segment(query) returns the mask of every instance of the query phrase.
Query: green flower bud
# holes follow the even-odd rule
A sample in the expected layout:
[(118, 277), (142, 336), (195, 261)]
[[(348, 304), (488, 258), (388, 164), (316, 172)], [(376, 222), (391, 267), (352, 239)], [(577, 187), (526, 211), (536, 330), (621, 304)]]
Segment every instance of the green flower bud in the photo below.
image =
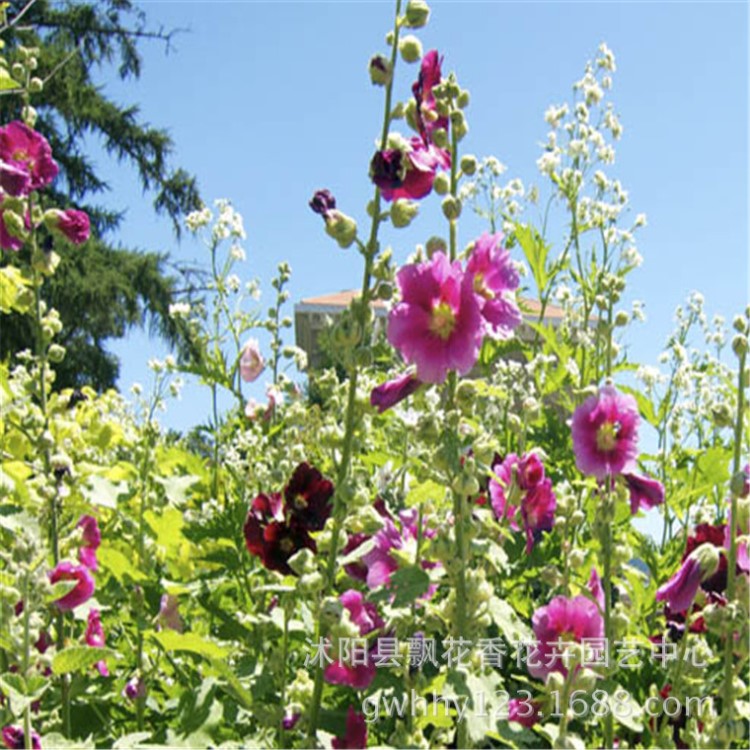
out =
[(728, 404), (721, 402), (711, 406), (711, 416), (716, 426), (720, 428), (733, 426), (733, 414)]
[(364, 348), (360, 347), (355, 350), (354, 355), (354, 362), (357, 367), (362, 368), (366, 368), (372, 366), (373, 359), (372, 350), (369, 348)]
[(37, 77), (30, 78), (29, 87), (29, 91), (32, 93), (40, 93), (43, 89), (43, 80)]
[(357, 234), (357, 225), (355, 220), (336, 210), (330, 211), (326, 219), (326, 231), (328, 235), (335, 239), (342, 249), (350, 247), (356, 238)]
[(438, 195), (445, 195), (449, 192), (450, 188), (450, 180), (447, 174), (441, 172), (437, 174), (433, 183), (433, 188)]
[[(569, 562), (572, 567), (577, 568), (583, 565), (586, 555), (585, 551), (580, 549), (572, 549), (568, 555)], [(571, 516), (571, 523), (573, 520)]]
[(26, 235), (25, 223), (23, 217), (14, 211), (6, 210), (3, 213), (3, 218), (6, 230), (13, 237), (23, 239)]
[(393, 296), (393, 288), (392, 284), (385, 282), (382, 282), (378, 285), (376, 293), (379, 300), (389, 301)]
[(319, 571), (315, 571), (301, 576), (298, 582), (298, 588), (300, 592), (308, 594), (322, 591), (324, 584), (324, 580), (322, 575)]
[(343, 611), (343, 607), (337, 598), (333, 597), (328, 597), (322, 602), (320, 615), (321, 621), (330, 627), (335, 624), (340, 622)]
[(629, 315), (625, 310), (621, 310), (616, 313), (614, 322), (615, 326), (622, 327), (626, 326), (629, 321)]
[(427, 241), (425, 248), (428, 256), (431, 257), (437, 252), (441, 252), (445, 253), (447, 250), (447, 243), (442, 237), (432, 236)]
[(470, 93), (466, 90), (462, 90), (459, 94), (456, 101), (457, 106), (462, 109), (466, 108), (470, 102)]
[(64, 347), (58, 344), (52, 344), (48, 350), (48, 359), (53, 363), (59, 363), (64, 359), (66, 351)]
[(402, 59), (407, 63), (413, 63), (419, 61), (423, 55), (422, 45), (419, 39), (412, 35), (407, 35), (400, 40), (399, 45), (399, 49)]
[(300, 576), (315, 569), (315, 559), (311, 549), (303, 548), (291, 557), (288, 562), (292, 570)]
[(35, 126), (37, 119), (38, 114), (35, 108), (29, 105), (27, 105), (22, 108), (22, 119), (27, 126), (31, 128)]
[(468, 132), (468, 125), (462, 111), (453, 111), (450, 115), (454, 135), (458, 141), (462, 140)]
[(476, 157), (472, 155), (464, 155), (461, 159), (460, 163), (460, 167), (463, 173), (468, 176), (472, 176), (476, 171), (478, 165)]
[(433, 133), (432, 138), (435, 145), (440, 148), (447, 148), (449, 144), (448, 141), (448, 135), (447, 131), (443, 128), (437, 128)]
[(690, 558), (694, 559), (700, 566), (702, 581), (714, 574), (718, 568), (720, 560), (720, 550), (711, 543), (706, 542), (697, 547), (690, 555)]
[(736, 315), (733, 319), (733, 328), (739, 333), (747, 333), (747, 322), (745, 318), (740, 315)]
[(422, 0), (410, 0), (408, 1), (404, 17), (405, 25), (410, 28), (422, 28), (427, 24), (430, 14), (430, 9), (427, 3)]
[(456, 196), (448, 195), (442, 200), (442, 210), (445, 217), (450, 221), (458, 219), (461, 214), (461, 202)]
[(730, 490), (735, 497), (744, 498), (748, 496), (748, 483), (750, 479), (743, 469), (733, 475), (730, 482)]
[(556, 692), (561, 693), (564, 687), (565, 678), (558, 672), (551, 672), (547, 677), (546, 685), (549, 692)]
[(734, 352), (737, 357), (741, 357), (747, 353), (748, 347), (748, 341), (747, 337), (743, 334), (737, 334), (733, 339), (732, 344), (732, 348)]
[(403, 102), (397, 102), (391, 111), (391, 119), (402, 119), (405, 115), (405, 107)]
[(373, 56), (370, 61), (368, 67), (371, 81), (374, 85), (383, 86), (387, 85), (392, 80), (392, 68), (390, 62), (385, 56), (379, 54)]
[(416, 216), (419, 210), (419, 206), (417, 202), (404, 199), (397, 199), (392, 205), (390, 213), (391, 219), (394, 227), (401, 228), (407, 227)]
[(414, 98), (410, 98), (403, 107), (403, 113), (407, 123), (412, 130), (417, 131), (419, 130), (419, 126), (416, 115), (416, 102)]
[(22, 80), (25, 76), (25, 67), (21, 63), (17, 62), (12, 65), (11, 69), (11, 73), (14, 78), (18, 80)]

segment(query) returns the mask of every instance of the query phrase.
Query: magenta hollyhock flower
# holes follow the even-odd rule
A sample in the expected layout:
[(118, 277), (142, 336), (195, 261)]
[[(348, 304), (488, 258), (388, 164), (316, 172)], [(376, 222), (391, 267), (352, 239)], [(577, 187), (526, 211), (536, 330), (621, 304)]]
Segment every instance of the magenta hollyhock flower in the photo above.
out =
[(293, 729), (301, 718), (301, 714), (298, 712), (293, 713), (288, 713), (283, 717), (282, 722), (282, 727), (285, 731), (289, 731)]
[(631, 513), (635, 514), (642, 508), (647, 510), (656, 507), (664, 502), (665, 494), (663, 485), (657, 480), (644, 475), (637, 474), (631, 471), (625, 471), (622, 475), (624, 479), (630, 495), (630, 501)]
[(146, 696), (146, 687), (144, 682), (141, 678), (133, 677), (126, 684), (121, 693), (122, 697), (132, 701), (142, 698)]
[(689, 556), (673, 576), (656, 591), (656, 601), (666, 601), (671, 611), (685, 613), (692, 605), (701, 583), (702, 575), (701, 567), (697, 559)]
[(70, 591), (53, 603), (62, 611), (71, 610), (87, 601), (94, 594), (95, 582), (88, 568), (83, 565), (77, 565), (67, 561), (62, 561), (49, 574), (50, 583), (54, 584), (63, 581), (77, 581), (76, 586)]
[(626, 467), (634, 464), (638, 453), (637, 444), (637, 432), (640, 420), (636, 401), (634, 397), (619, 392), (614, 386), (606, 385), (600, 388), (599, 393), (586, 399), (574, 412), (572, 423), (572, 434), (577, 466), (584, 474), (590, 474), (602, 481), (607, 475), (619, 475)]
[[(18, 727), (11, 726), (7, 726), (2, 729), (2, 739), (5, 747), (11, 750), (22, 750), (26, 747), (24, 730)], [(41, 750), (41, 739), (37, 732), (32, 730), (31, 735), (31, 745), (34, 750)]]
[(161, 596), (158, 618), (158, 628), (166, 627), (180, 633), (183, 633), (183, 624), (178, 610), (179, 604), (179, 598), (170, 594), (165, 594)]
[[(362, 532), (358, 532), (349, 535), (346, 543), (342, 551), (342, 555), (345, 556), (359, 547), (366, 541), (372, 537)], [(345, 565), (344, 569), (348, 575), (357, 580), (365, 582), (367, 578), (367, 566), (359, 560)]]
[(376, 152), (371, 162), (370, 173), (373, 182), (380, 188), (382, 197), (388, 202), (402, 198), (416, 200), (426, 197), (432, 189), (437, 169), (450, 169), (450, 155), (448, 151), (426, 143), (419, 136), (399, 143), (399, 147)]
[(334, 750), (361, 750), (367, 747), (367, 725), (364, 716), (354, 711), (353, 707), (349, 706), (347, 717), (345, 733), (343, 737), (332, 737), (331, 744)]
[(100, 545), (101, 541), (101, 533), (96, 518), (89, 515), (84, 515), (79, 520), (77, 527), (82, 529), (82, 536), (83, 546), (79, 548), (78, 557), (80, 563), (93, 571), (98, 570), (98, 564), (96, 555), (96, 551)]
[[(686, 542), (686, 548), (682, 558), (682, 562), (686, 561), (691, 554), (700, 546), (707, 543), (720, 550), (729, 548), (729, 524), (711, 524), (703, 523), (696, 526), (693, 534), (689, 535)], [(728, 564), (726, 555), (720, 555), (719, 564), (715, 572), (701, 581), (701, 587), (705, 592), (723, 593), (727, 585)]]
[(587, 586), (602, 613), (604, 613), (605, 607), (605, 594), (603, 588), (601, 579), (595, 567), (592, 567), (590, 577)]
[(515, 531), (519, 530), (519, 514), (527, 539), (526, 550), (528, 554), (543, 531), (549, 531), (553, 528), (556, 499), (550, 479), (545, 477), (543, 464), (536, 454), (532, 452), (519, 457), (515, 454), (510, 454), (501, 462), (497, 463), (492, 467), (494, 476), (490, 478), (488, 490), (492, 507), (498, 520), (508, 519), (510, 527)]
[(0, 160), (0, 189), (10, 196), (18, 197), (27, 195), (30, 189), (31, 179), (29, 173), (24, 169), (12, 164)]
[(490, 234), (485, 232), (476, 241), (467, 262), (467, 274), (473, 274), (474, 289), (480, 301), (481, 312), (489, 330), (496, 339), (507, 339), (512, 335), (513, 331), (522, 321), (521, 313), (516, 303), (515, 294), (520, 282), (520, 277), (511, 261), (510, 252), (502, 247), (502, 234)]
[(248, 382), (252, 382), (256, 380), (264, 370), (265, 364), (260, 349), (259, 341), (251, 337), (245, 344), (241, 353), (239, 363), (240, 375), (243, 381)]
[(30, 179), (29, 189), (37, 190), (46, 186), (55, 178), (59, 170), (58, 166), (52, 157), (52, 152), (48, 142), (43, 136), (20, 121), (14, 121), (0, 129), (0, 157), (3, 161), (27, 172)]
[(416, 119), (419, 132), (425, 142), (431, 141), (434, 131), (441, 128), (447, 131), (449, 126), (449, 117), (439, 115), (436, 109), (436, 102), (433, 92), (433, 88), (441, 83), (441, 67), (443, 59), (436, 50), (431, 50), (423, 56), (417, 81), (412, 85), (412, 92), (416, 101)]
[(332, 498), (334, 491), (333, 483), (321, 474), (318, 469), (304, 462), (297, 466), (284, 491), (286, 506), (290, 515), (303, 526), (310, 531), (319, 531), (323, 529), (332, 509)]
[(532, 624), (537, 644), (529, 656), (528, 670), (531, 675), (544, 680), (550, 672), (559, 672), (567, 676), (567, 669), (557, 644), (562, 641), (581, 643), (584, 638), (589, 639), (602, 638), (604, 633), (604, 623), (597, 604), (582, 594), (571, 599), (561, 596), (554, 597), (549, 604), (537, 610), (532, 617)]
[[(87, 625), (84, 638), (87, 645), (92, 647), (101, 648), (106, 645), (104, 633), (100, 618), (99, 610), (93, 608), (89, 610)], [(105, 660), (97, 662), (96, 667), (100, 674), (105, 677), (110, 675)]]
[[(355, 689), (367, 689), (376, 675), (376, 667), (374, 663), (374, 658), (377, 653), (377, 641), (366, 656), (363, 663), (349, 664), (339, 658), (325, 667), (324, 677), (329, 684), (346, 685)], [(351, 589), (343, 593), (339, 598), (342, 605), (347, 609), (351, 622), (359, 628), (360, 636), (365, 636), (374, 631), (383, 628), (385, 624), (373, 603), (365, 601), (363, 594), (357, 590)]]
[(248, 513), (243, 529), (246, 545), (249, 552), (258, 557), (266, 568), (287, 575), (296, 575), (288, 564), (288, 559), (304, 547), (317, 552), (316, 544), (307, 531), (300, 523), (293, 520), (289, 523), (284, 519), (281, 494), (273, 493), (269, 495), (261, 494), (255, 498)]
[(422, 384), (420, 380), (413, 374), (407, 372), (374, 388), (371, 392), (370, 397), (370, 404), (378, 410), (381, 414), (417, 391)]
[(45, 222), (49, 228), (60, 233), (70, 242), (77, 245), (83, 244), (90, 237), (90, 221), (88, 216), (85, 212), (74, 209), (60, 210), (54, 209), (47, 212), (45, 218)]
[(416, 365), (416, 376), (424, 382), (441, 383), (446, 379), (449, 370), (456, 370), (461, 374), (468, 373), (477, 361), (483, 337), (483, 324), (476, 296), (473, 291), (472, 276), (463, 273), (459, 261), (451, 263), (443, 252), (436, 252), (428, 262), (403, 266), (396, 275), (402, 299), (390, 312), (387, 333), (390, 343), (399, 350), (406, 361)]
[(510, 699), (508, 703), (508, 721), (514, 721), (529, 729), (539, 722), (540, 716), (541, 702), (528, 699)]

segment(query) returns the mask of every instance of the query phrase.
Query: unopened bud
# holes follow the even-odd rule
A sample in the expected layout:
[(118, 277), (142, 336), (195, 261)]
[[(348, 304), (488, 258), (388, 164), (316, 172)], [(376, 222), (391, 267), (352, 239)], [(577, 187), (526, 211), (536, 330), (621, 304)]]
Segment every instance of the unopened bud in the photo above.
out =
[(29, 91), (32, 93), (40, 93), (43, 89), (43, 80), (37, 77), (30, 78), (29, 87)]
[(404, 199), (398, 199), (392, 205), (390, 213), (391, 219), (394, 227), (401, 228), (407, 227), (416, 216), (419, 210), (419, 206), (417, 202)]
[(747, 333), (747, 322), (746, 318), (740, 315), (736, 315), (733, 319), (733, 328), (739, 333)]
[(2, 218), (7, 231), (12, 237), (21, 238), (25, 237), (25, 223), (23, 217), (13, 211), (5, 210), (2, 214)]
[(443, 148), (443, 149), (448, 147), (448, 135), (447, 131), (443, 128), (437, 128), (432, 135), (432, 139), (436, 147)]
[(732, 348), (736, 356), (740, 357), (744, 356), (747, 352), (748, 348), (748, 341), (747, 337), (743, 334), (737, 334), (733, 339), (732, 344)]
[(425, 248), (428, 256), (430, 258), (437, 252), (441, 252), (445, 253), (447, 249), (447, 244), (444, 238), (435, 236), (431, 236), (427, 241)]
[(614, 321), (615, 325), (619, 327), (623, 327), (627, 325), (629, 321), (629, 315), (625, 310), (621, 310), (616, 313)]
[(422, 45), (419, 39), (412, 35), (407, 35), (400, 40), (399, 45), (399, 49), (402, 59), (407, 63), (413, 63), (419, 61), (423, 55)]
[(66, 351), (64, 347), (58, 344), (52, 344), (48, 350), (48, 359), (53, 363), (59, 363), (64, 359)]
[(466, 155), (461, 158), (460, 167), (463, 173), (468, 176), (472, 176), (476, 171), (478, 165), (476, 157), (472, 155)]
[(341, 248), (345, 249), (351, 246), (357, 235), (357, 225), (355, 220), (348, 216), (336, 210), (332, 210), (326, 218), (326, 231), (328, 235), (335, 239)]
[(450, 182), (449, 178), (446, 174), (441, 172), (437, 174), (433, 183), (433, 188), (438, 195), (445, 195), (449, 192), (450, 186)]
[(369, 71), (371, 82), (375, 85), (384, 86), (391, 82), (392, 72), (390, 61), (384, 56), (379, 54), (372, 57), (369, 63)]
[(750, 493), (750, 466), (745, 466), (742, 470), (734, 474), (730, 483), (730, 489), (733, 495), (740, 498), (747, 498)]
[(450, 221), (460, 218), (461, 212), (461, 201), (455, 196), (449, 195), (444, 198), (442, 204), (442, 210), (445, 217)]
[(381, 282), (377, 288), (377, 297), (382, 300), (387, 301), (391, 299), (393, 295), (393, 285), (386, 282)]
[(456, 101), (457, 106), (462, 109), (466, 108), (470, 102), (470, 93), (466, 90), (462, 90), (459, 94)]
[(11, 70), (12, 76), (17, 79), (23, 79), (25, 72), (25, 67), (21, 63), (17, 62), (12, 65)]
[(422, 28), (427, 24), (430, 14), (430, 9), (427, 3), (422, 0), (410, 0), (408, 1), (404, 17), (405, 25), (410, 28)]

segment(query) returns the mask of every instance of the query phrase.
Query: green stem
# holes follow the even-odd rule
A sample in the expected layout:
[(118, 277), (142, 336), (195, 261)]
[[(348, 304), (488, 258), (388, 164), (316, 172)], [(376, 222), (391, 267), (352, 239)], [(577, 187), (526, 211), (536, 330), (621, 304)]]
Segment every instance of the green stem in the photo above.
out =
[[(24, 640), (23, 671), (25, 679), (29, 679), (30, 653), (30, 612), (29, 589), (29, 574), (27, 571), (24, 577), (24, 592), (23, 596), (24, 612)], [(27, 703), (24, 712), (24, 745), (27, 750), (31, 750), (32, 746), (31, 725), (31, 705)]]
[(281, 672), (281, 700), (282, 718), (279, 726), (278, 737), (278, 747), (282, 750), (287, 746), (283, 722), (286, 709), (287, 675), (289, 619), (289, 614), (288, 605), (284, 602), (284, 615), (283, 630)]
[[(604, 524), (604, 534), (602, 542), (603, 572), (604, 614), (604, 631), (606, 648), (610, 650), (613, 645), (612, 620), (612, 572), (611, 568), (612, 554), (612, 528), (609, 518)], [(604, 748), (613, 748), (613, 717), (612, 712), (608, 711), (604, 719)], [(607, 516), (611, 516), (612, 502), (612, 495), (611, 491), (612, 479), (608, 474), (606, 478), (607, 486)], [(608, 659), (605, 671), (606, 677), (609, 678), (610, 668)]]
[[(734, 630), (736, 619), (729, 617), (725, 631), (725, 648), (722, 723), (731, 727), (734, 711)], [(733, 476), (739, 473), (740, 469), (745, 405), (745, 372), (747, 355), (744, 351), (739, 358), (738, 393), (737, 411), (734, 434)], [(738, 493), (733, 491), (731, 497), (730, 542), (728, 555), (727, 584), (727, 595), (729, 612), (735, 604), (736, 592), (737, 537)]]

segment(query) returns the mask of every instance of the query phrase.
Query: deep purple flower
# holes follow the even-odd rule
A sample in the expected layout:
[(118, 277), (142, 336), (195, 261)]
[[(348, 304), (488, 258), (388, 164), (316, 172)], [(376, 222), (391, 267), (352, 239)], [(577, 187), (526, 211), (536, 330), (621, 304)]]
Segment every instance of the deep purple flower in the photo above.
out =
[(423, 56), (417, 81), (412, 85), (412, 92), (416, 101), (416, 113), (417, 127), (425, 143), (431, 141), (434, 131), (441, 128), (447, 131), (449, 126), (448, 116), (438, 114), (433, 90), (441, 81), (441, 67), (443, 58), (439, 54), (437, 50), (430, 50)]
[(87, 566), (79, 565), (66, 561), (61, 561), (49, 574), (49, 579), (51, 584), (63, 581), (73, 580), (77, 582), (74, 588), (53, 603), (62, 611), (71, 610), (84, 603), (94, 594), (95, 582)]
[(622, 475), (625, 480), (630, 496), (630, 505), (632, 514), (636, 514), (640, 508), (650, 509), (663, 503), (665, 497), (664, 488), (660, 481), (628, 471)]
[(601, 480), (607, 476), (620, 474), (626, 467), (633, 465), (637, 456), (637, 432), (640, 420), (636, 401), (634, 397), (621, 393), (612, 385), (605, 385), (600, 389), (598, 394), (587, 399), (574, 411), (572, 423), (572, 434), (577, 466), (585, 474), (590, 474)]
[(523, 320), (515, 299), (515, 294), (520, 282), (519, 275), (511, 261), (509, 251), (502, 247), (502, 234), (484, 233), (475, 243), (467, 262), (467, 274), (473, 274), (474, 289), (480, 301), (481, 312), (490, 332), (498, 339), (507, 339), (512, 335), (513, 331)]
[(537, 644), (529, 657), (528, 671), (531, 675), (544, 680), (550, 672), (559, 672), (567, 676), (567, 670), (563, 658), (555, 644), (561, 641), (574, 641), (580, 644), (584, 638), (589, 639), (602, 638), (604, 633), (604, 623), (597, 604), (582, 594), (571, 599), (561, 596), (554, 597), (549, 604), (537, 610), (532, 617), (532, 624)]
[(331, 744), (334, 750), (361, 750), (367, 747), (367, 725), (364, 716), (355, 712), (351, 705), (349, 707), (347, 717), (345, 733), (343, 737), (335, 737), (331, 740)]
[(422, 384), (420, 380), (413, 374), (407, 372), (374, 388), (371, 392), (370, 397), (370, 402), (381, 414), (417, 391)]
[(318, 469), (304, 462), (297, 466), (291, 478), (284, 491), (284, 495), (288, 512), (293, 518), (310, 531), (319, 531), (323, 529), (332, 509), (332, 498), (334, 491), (332, 482), (321, 474)]
[(121, 693), (122, 697), (132, 701), (142, 698), (146, 696), (146, 687), (144, 682), (141, 678), (133, 677), (126, 684)]
[[(93, 608), (89, 610), (87, 626), (85, 633), (85, 641), (87, 645), (92, 647), (101, 648), (106, 645), (104, 633), (100, 618), (99, 610)], [(109, 676), (109, 672), (105, 660), (97, 662), (96, 667), (102, 676)]]
[(60, 169), (52, 157), (51, 149), (48, 142), (43, 136), (20, 121), (14, 121), (0, 129), (0, 159), (28, 173), (30, 180), (29, 186), (32, 191), (45, 187), (54, 179)]
[(301, 717), (301, 715), (298, 711), (294, 713), (287, 713), (282, 719), (282, 727), (285, 731), (289, 731), (293, 729), (296, 725)]
[(461, 375), (469, 372), (477, 360), (483, 337), (483, 321), (473, 289), (471, 275), (464, 274), (458, 261), (451, 263), (442, 252), (436, 252), (428, 262), (403, 266), (396, 275), (402, 298), (389, 314), (387, 335), (391, 344), (398, 349), (406, 361), (416, 365), (416, 376), (424, 382), (441, 383), (446, 379), (449, 370), (457, 370)]
[(316, 192), (311, 200), (310, 199), (309, 205), (312, 211), (327, 218), (331, 211), (336, 210), (336, 201), (333, 195), (327, 189), (321, 189)]
[[(11, 726), (7, 726), (2, 729), (2, 739), (5, 747), (11, 750), (22, 750), (26, 747), (25, 742), (25, 735), (24, 730), (18, 727)], [(32, 747), (35, 750), (41, 750), (41, 738), (33, 729), (31, 733), (32, 739)]]
[(437, 169), (450, 169), (450, 155), (448, 151), (426, 143), (420, 138), (416, 137), (399, 143), (399, 147), (376, 152), (371, 162), (370, 169), (371, 180), (381, 189), (381, 196), (388, 202), (402, 198), (417, 200), (425, 197), (432, 189)]

